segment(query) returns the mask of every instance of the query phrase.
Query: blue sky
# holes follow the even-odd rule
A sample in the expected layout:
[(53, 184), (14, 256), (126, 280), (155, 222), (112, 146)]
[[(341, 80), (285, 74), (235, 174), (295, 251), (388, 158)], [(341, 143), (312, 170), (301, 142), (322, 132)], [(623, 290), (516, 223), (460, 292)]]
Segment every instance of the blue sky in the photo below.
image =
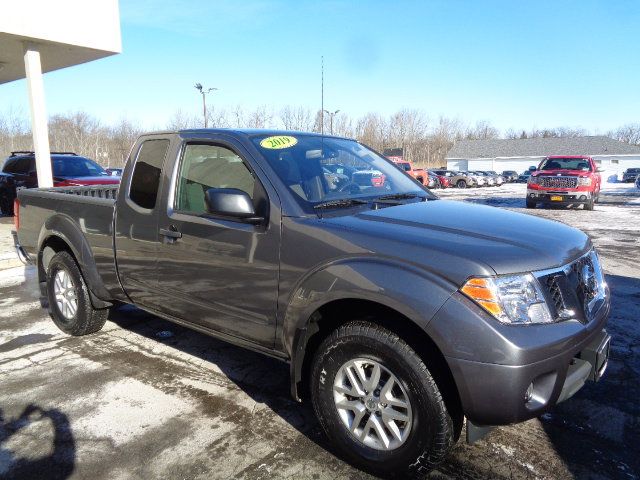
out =
[[(374, 110), (387, 115), (403, 107), (424, 109), (432, 119), (444, 114), (470, 123), (486, 119), (500, 129), (562, 126), (578, 126), (594, 131), (604, 131), (628, 122), (640, 122), (640, 4), (635, 1), (596, 0), (566, 1), (334, 1), (220, 0), (216, 1), (120, 0), (123, 54), (45, 75), (48, 113), (52, 114), (83, 109), (110, 123), (124, 116), (143, 122), (146, 128), (163, 127), (176, 109), (199, 113), (200, 99), (192, 84), (198, 82), (221, 89), (210, 97), (212, 104), (228, 108), (239, 105), (248, 110), (260, 106), (304, 105), (314, 109), (320, 106), (320, 56), (325, 56), (325, 108), (342, 110), (355, 117)], [(24, 80), (0, 87), (0, 110), (27, 106)]]

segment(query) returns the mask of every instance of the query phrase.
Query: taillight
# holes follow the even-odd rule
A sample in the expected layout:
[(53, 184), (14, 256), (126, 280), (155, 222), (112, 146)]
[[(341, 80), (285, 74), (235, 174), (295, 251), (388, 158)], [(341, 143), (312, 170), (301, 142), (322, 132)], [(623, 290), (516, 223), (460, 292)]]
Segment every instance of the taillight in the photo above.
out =
[(14, 205), (14, 227), (16, 231), (18, 231), (20, 224), (19, 218), (20, 204), (20, 203), (17, 197), (16, 199), (15, 197), (13, 207)]

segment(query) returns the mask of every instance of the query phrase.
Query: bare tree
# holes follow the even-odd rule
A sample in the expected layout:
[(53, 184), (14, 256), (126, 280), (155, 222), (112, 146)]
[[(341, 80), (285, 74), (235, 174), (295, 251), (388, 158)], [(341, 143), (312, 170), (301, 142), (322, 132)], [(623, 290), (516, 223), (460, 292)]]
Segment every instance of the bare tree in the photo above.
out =
[(499, 131), (494, 127), (489, 122), (485, 120), (480, 121), (476, 122), (475, 126), (467, 128), (465, 135), (465, 139), (495, 139), (500, 137)]
[(622, 142), (631, 144), (636, 145), (640, 145), (640, 123), (631, 123), (622, 126), (615, 130), (609, 132), (608, 136)]
[(283, 126), (286, 130), (307, 131), (313, 131), (314, 127), (314, 118), (310, 109), (301, 106), (297, 107), (287, 105), (280, 110), (278, 116)]

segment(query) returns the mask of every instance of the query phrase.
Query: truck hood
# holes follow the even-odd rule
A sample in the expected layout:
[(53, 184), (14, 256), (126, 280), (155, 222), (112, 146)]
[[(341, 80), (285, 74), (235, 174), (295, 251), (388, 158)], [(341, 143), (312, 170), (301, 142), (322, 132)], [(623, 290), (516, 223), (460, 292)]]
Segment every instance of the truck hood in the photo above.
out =
[(581, 170), (560, 170), (556, 169), (554, 170), (542, 170), (533, 172), (532, 176), (536, 177), (537, 176), (589, 176), (592, 172)]
[(359, 244), (370, 239), (370, 245), (362, 245), (370, 251), (423, 265), (429, 269), (437, 272), (457, 283), (464, 282), (470, 275), (491, 274), (503, 274), (543, 270), (563, 265), (577, 258), (592, 247), (588, 236), (581, 231), (557, 222), (493, 207), (453, 201), (438, 200), (425, 202), (412, 203), (362, 212), (356, 215), (325, 218), (327, 222), (359, 234)]

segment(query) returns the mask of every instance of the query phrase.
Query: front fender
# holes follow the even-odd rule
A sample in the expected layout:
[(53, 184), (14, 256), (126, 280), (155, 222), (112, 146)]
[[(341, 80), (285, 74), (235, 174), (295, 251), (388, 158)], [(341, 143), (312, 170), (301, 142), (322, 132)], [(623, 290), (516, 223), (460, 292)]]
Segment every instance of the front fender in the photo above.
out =
[(294, 289), (287, 306), (283, 321), (283, 347), (291, 359), (292, 391), (294, 398), (298, 398), (297, 385), (300, 381), (307, 343), (309, 339), (317, 330), (312, 322), (313, 314), (323, 306), (335, 300), (355, 299), (371, 301), (392, 309), (415, 323), (424, 330), (429, 322), (445, 302), (458, 289), (455, 285), (433, 272), (425, 270), (413, 265), (392, 259), (369, 258), (365, 257), (338, 260), (316, 269), (303, 278)]
[(108, 301), (112, 299), (110, 293), (106, 288), (98, 271), (92, 251), (86, 238), (78, 226), (73, 219), (63, 214), (58, 213), (47, 218), (40, 231), (38, 239), (38, 265), (42, 265), (42, 256), (44, 245), (49, 238), (53, 237), (57, 237), (64, 241), (69, 247), (78, 263), (78, 264), (88, 288), (92, 295), (92, 300), (97, 303), (96, 307), (105, 306), (101, 301)]

